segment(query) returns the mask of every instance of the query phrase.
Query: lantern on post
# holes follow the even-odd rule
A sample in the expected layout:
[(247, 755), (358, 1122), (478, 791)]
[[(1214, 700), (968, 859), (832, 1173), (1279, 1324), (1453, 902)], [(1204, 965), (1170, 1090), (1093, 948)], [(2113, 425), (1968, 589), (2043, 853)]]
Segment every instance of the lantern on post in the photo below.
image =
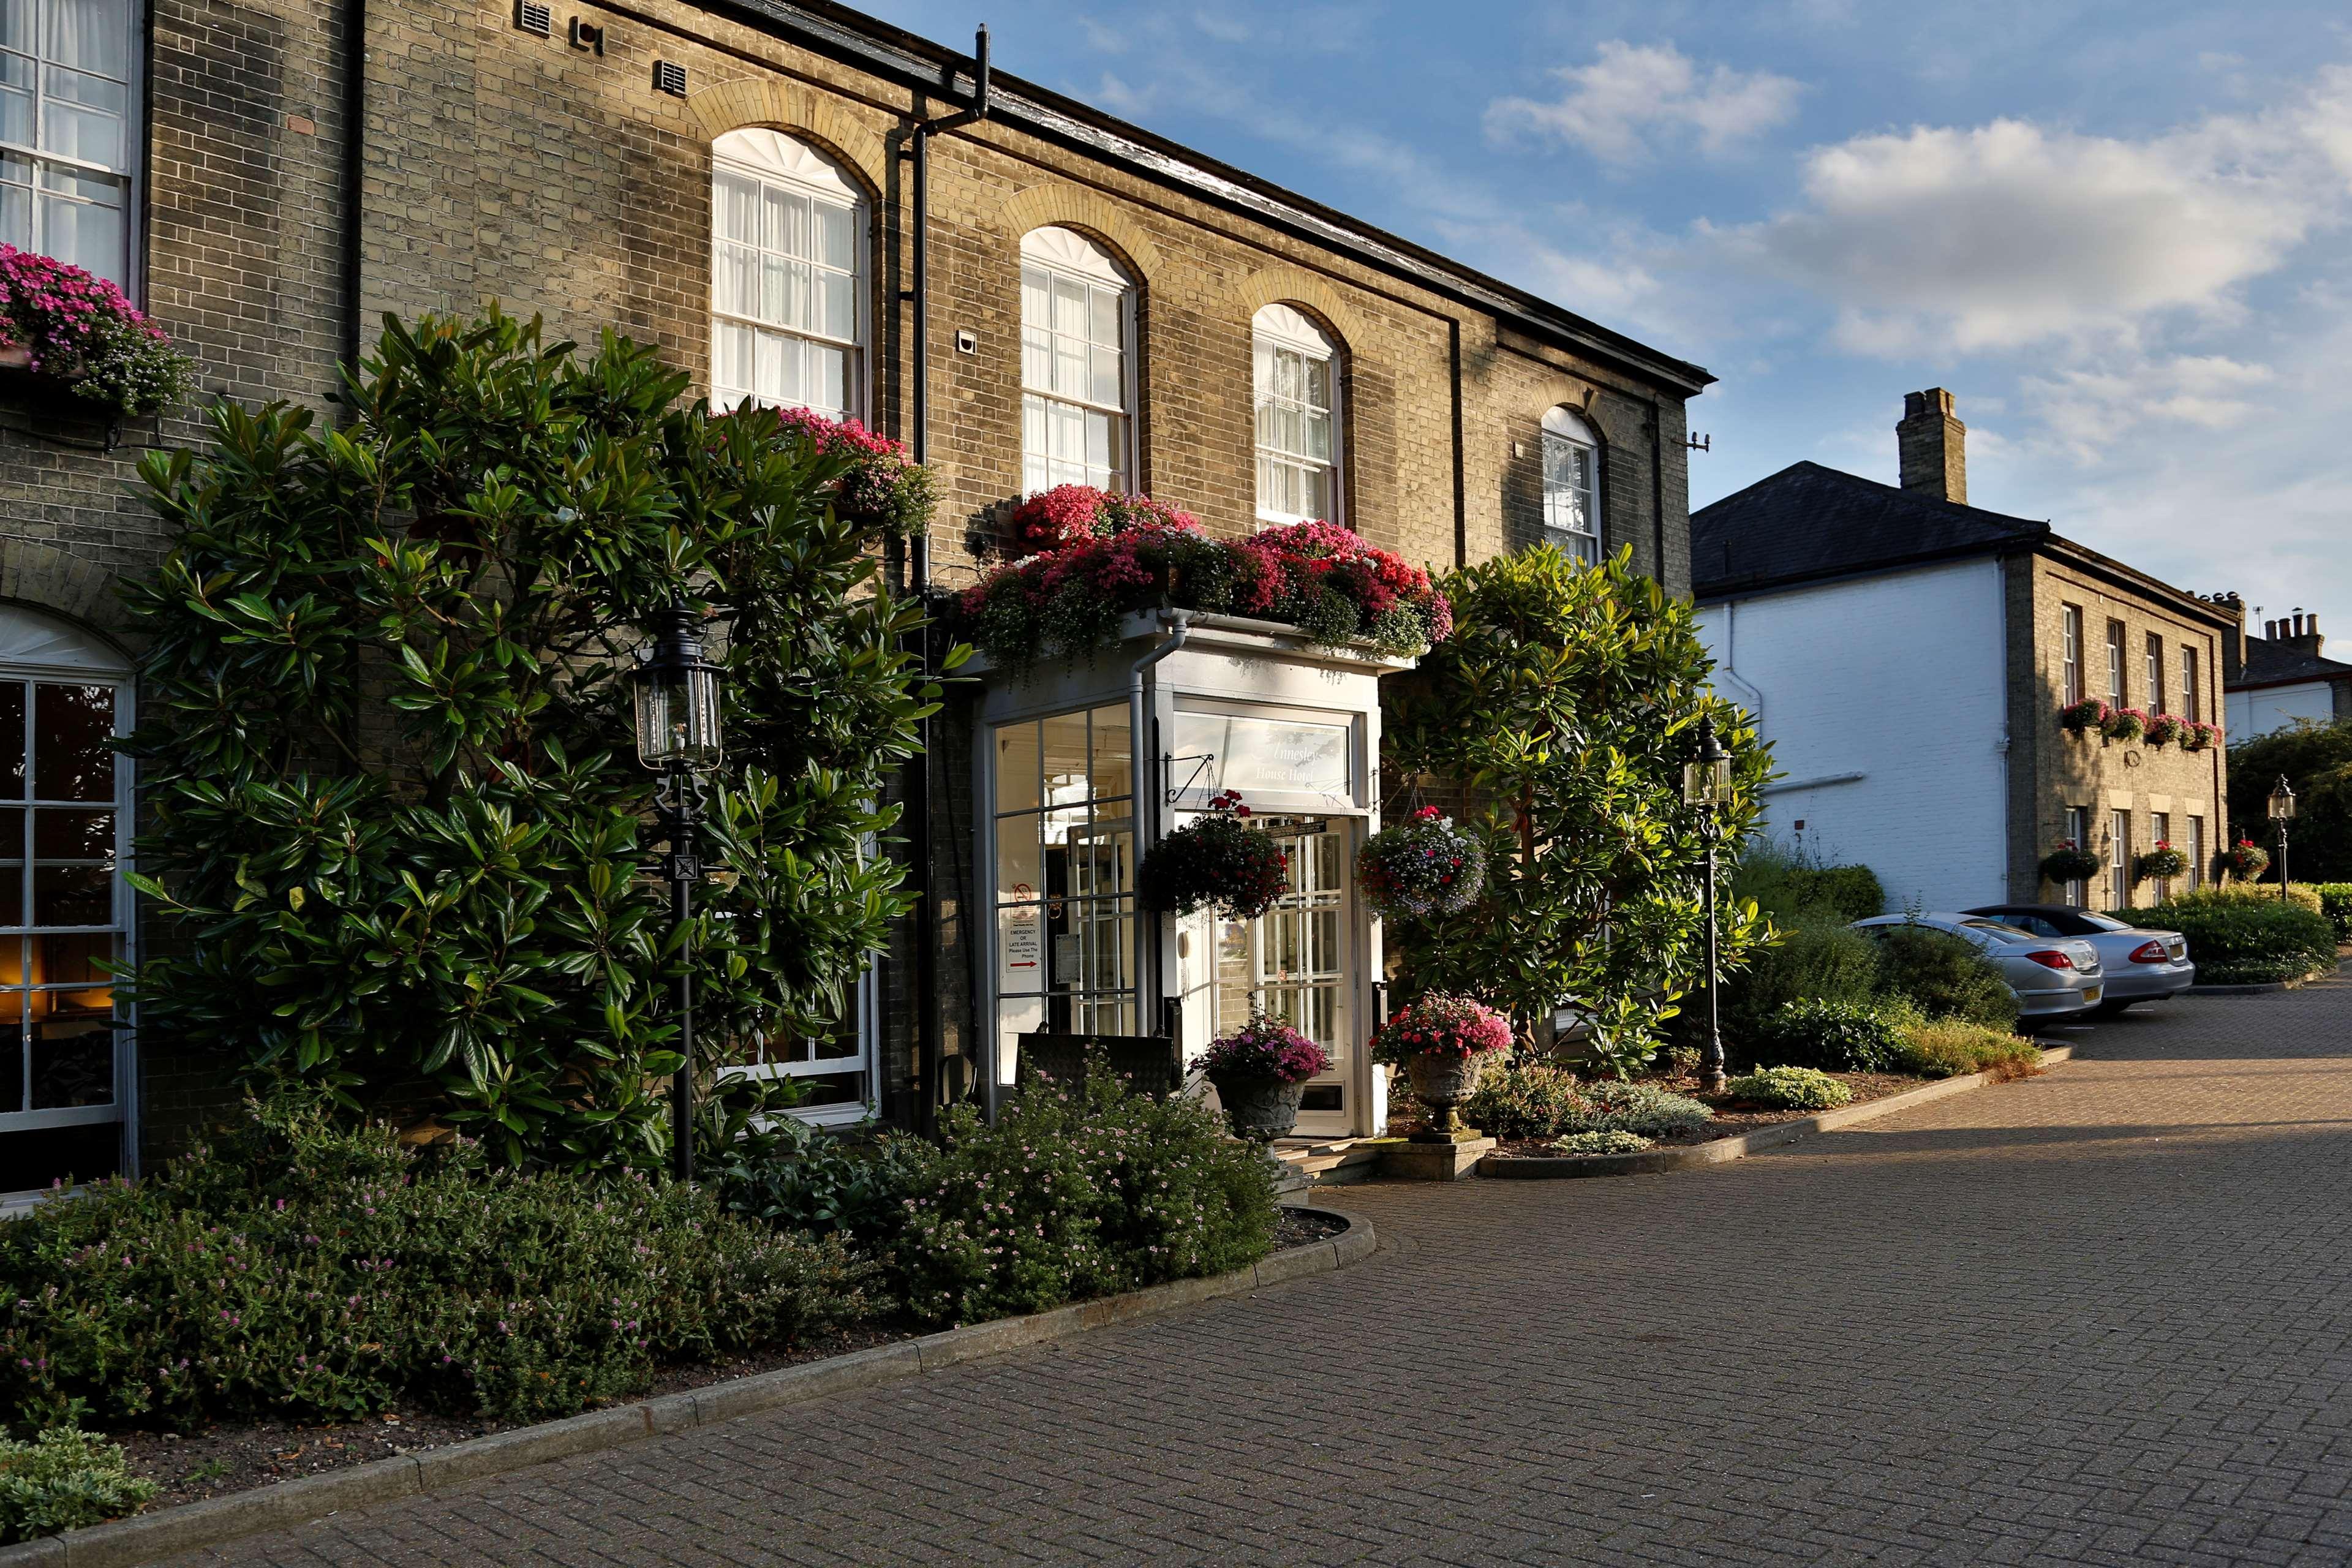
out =
[(2275, 829), (2281, 900), (2284, 901), (2288, 895), (2288, 823), (2294, 817), (2296, 809), (2295, 796), (2285, 775), (2280, 774), (2268, 798), (2268, 812)]
[[(677, 600), (651, 617), (635, 676), (635, 739), (640, 762), (662, 776), (656, 795), (657, 816), (669, 842), (662, 871), (671, 885), (673, 930), (684, 933), (691, 916), (692, 889), (701, 874), (698, 837), (703, 798), (703, 775), (716, 769), (723, 755), (720, 718), (720, 668), (705, 658), (699, 615)], [(682, 936), (675, 1002), (682, 1060), (673, 1083), (673, 1170), (680, 1182), (693, 1179), (694, 996), (689, 952)]]
[(1721, 1093), (1727, 1082), (1724, 1048), (1719, 1031), (1717, 917), (1717, 853), (1723, 832), (1722, 812), (1732, 797), (1732, 755), (1720, 742), (1710, 715), (1701, 715), (1696, 755), (1684, 766), (1683, 800), (1697, 811), (1697, 830), (1706, 848), (1705, 903), (1706, 931), (1707, 1037), (1702, 1059), (1701, 1086), (1704, 1092)]

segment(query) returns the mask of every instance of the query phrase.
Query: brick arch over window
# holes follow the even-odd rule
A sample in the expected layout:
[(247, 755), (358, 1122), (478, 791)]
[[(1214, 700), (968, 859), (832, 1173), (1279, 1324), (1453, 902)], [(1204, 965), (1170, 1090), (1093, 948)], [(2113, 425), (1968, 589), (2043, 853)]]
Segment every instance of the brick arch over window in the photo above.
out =
[(79, 559), (47, 542), (23, 540), (0, 540), (0, 603), (12, 603), (46, 615), (66, 618), (119, 647), (119, 635), (129, 626), (123, 603), (113, 590), (113, 574), (93, 561)]
[(1103, 245), (1129, 274), (1139, 289), (1148, 293), (1162, 267), (1161, 252), (1138, 222), (1109, 199), (1079, 186), (1053, 183), (1029, 186), (1009, 197), (999, 210), (999, 220), (1008, 238), (1015, 243), (1034, 229), (1055, 226), (1071, 228)]
[(841, 163), (872, 198), (878, 198), (889, 161), (883, 137), (835, 100), (793, 82), (749, 77), (693, 92), (686, 103), (709, 142), (731, 131), (762, 126), (810, 141)]
[(1224, 293), (1225, 314), (1244, 331), (1248, 331), (1257, 311), (1268, 304), (1287, 304), (1316, 319), (1338, 342), (1344, 356), (1352, 357), (1360, 345), (1370, 340), (1368, 323), (1329, 279), (1295, 266), (1277, 264), (1257, 269), (1229, 286)]

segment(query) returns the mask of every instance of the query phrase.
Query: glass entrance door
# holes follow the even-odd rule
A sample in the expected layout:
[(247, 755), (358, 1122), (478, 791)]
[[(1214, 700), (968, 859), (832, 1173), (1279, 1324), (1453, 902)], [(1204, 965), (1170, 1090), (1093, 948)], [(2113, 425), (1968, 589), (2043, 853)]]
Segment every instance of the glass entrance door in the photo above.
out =
[(1280, 839), (1289, 855), (1286, 890), (1276, 906), (1255, 920), (1215, 922), (1215, 1034), (1223, 1035), (1242, 1026), (1255, 1012), (1283, 1020), (1323, 1047), (1333, 1061), (1330, 1068), (1309, 1082), (1302, 1105), (1299, 1131), (1310, 1135), (1344, 1135), (1355, 1131), (1353, 1028), (1350, 1015), (1354, 942), (1349, 873), (1353, 820), (1259, 816), (1252, 826)]

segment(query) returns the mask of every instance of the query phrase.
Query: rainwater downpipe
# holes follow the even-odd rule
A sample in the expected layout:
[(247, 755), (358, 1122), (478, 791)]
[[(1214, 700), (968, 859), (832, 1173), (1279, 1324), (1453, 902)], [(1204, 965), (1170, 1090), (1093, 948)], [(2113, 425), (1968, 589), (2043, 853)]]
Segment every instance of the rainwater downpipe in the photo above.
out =
[[(936, 1128), (941, 1105), (945, 1065), (943, 1012), (937, 980), (938, 916), (932, 862), (932, 720), (919, 720), (919, 755), (904, 770), (902, 792), (908, 805), (908, 850), (916, 880), (915, 985), (920, 1075), (920, 1124), (927, 1132)], [(989, 33), (984, 24), (976, 31), (972, 99), (969, 107), (952, 115), (915, 123), (912, 132), (912, 287), (900, 299), (912, 306), (912, 406), (909, 435), (913, 459), (919, 465), (929, 461), (928, 148), (931, 137), (985, 120), (989, 105)], [(912, 592), (926, 607), (931, 593), (929, 525), (911, 542)], [(917, 636), (919, 679), (929, 680), (932, 671), (929, 627)]]
[[(1146, 689), (1153, 667), (1185, 645), (1192, 611), (1168, 608), (1160, 612), (1161, 635), (1173, 631), (1129, 667), (1128, 697), (1137, 807), (1135, 855), (1138, 863), (1158, 837), (1158, 822), (1168, 803), (1146, 710)], [(1144, 991), (1140, 982), (1148, 973), (1153, 980), (1150, 994), (1160, 999), (1159, 962), (1160, 949), (1160, 917), (1155, 911), (1139, 924), (1138, 993), (1137, 1032), (1148, 1032), (1148, 1021), (1141, 1016)], [(1180, 1039), (1174, 1048), (1182, 1050)]]

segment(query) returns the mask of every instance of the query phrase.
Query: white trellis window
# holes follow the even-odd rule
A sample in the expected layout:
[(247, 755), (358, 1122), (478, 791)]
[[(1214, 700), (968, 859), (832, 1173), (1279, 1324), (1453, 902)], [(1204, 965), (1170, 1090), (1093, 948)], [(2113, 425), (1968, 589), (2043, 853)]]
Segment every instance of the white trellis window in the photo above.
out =
[(1257, 519), (1278, 525), (1309, 520), (1338, 521), (1339, 501), (1339, 384), (1336, 344), (1318, 325), (1290, 305), (1276, 303), (1259, 309), (1253, 321)]
[(1599, 486), (1599, 443), (1593, 429), (1581, 416), (1563, 406), (1555, 406), (1543, 416), (1541, 439), (1544, 525), (1547, 541), (1581, 562), (1597, 563), (1600, 558), (1601, 535)]
[(1131, 489), (1132, 287), (1110, 255), (1083, 236), (1064, 227), (1045, 227), (1029, 232), (1022, 239), (1023, 400), (1023, 487), (1030, 494), (1064, 484), (1084, 484), (1115, 491)]
[(831, 160), (797, 140), (772, 130), (755, 128), (727, 132), (714, 142), (711, 379), (713, 405), (729, 409), (748, 401), (770, 406), (805, 407), (832, 418), (850, 418), (863, 407), (865, 203), (857, 189)]
[(0, 1194), (35, 1192), (59, 1179), (89, 1180), (122, 1170), (134, 1081), (129, 1036), (119, 1028), (111, 979), (102, 966), (129, 957), (131, 903), (117, 869), (128, 858), (131, 795), (129, 763), (110, 744), (131, 727), (129, 668), (111, 649), (68, 626), (19, 609), (0, 610)]
[(0, 240), (79, 266), (128, 288), (131, 280), (130, 233), (133, 174), (137, 164), (135, 67), (137, 38), (131, 0), (6, 0), (0, 4)]

